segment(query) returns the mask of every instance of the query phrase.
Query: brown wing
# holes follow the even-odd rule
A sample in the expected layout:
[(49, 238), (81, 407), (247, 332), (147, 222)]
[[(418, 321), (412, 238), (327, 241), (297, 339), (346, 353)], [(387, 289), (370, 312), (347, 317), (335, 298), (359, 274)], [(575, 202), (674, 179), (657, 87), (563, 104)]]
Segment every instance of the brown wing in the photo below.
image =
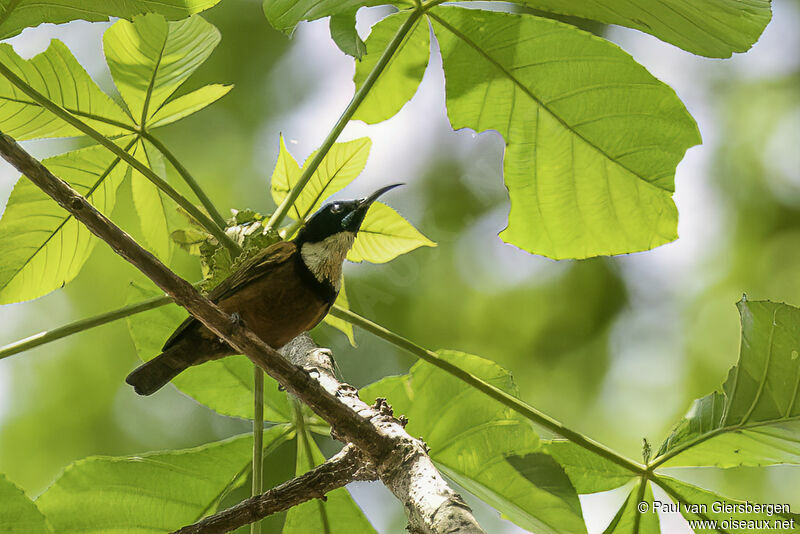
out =
[[(269, 273), (274, 267), (283, 263), (291, 258), (296, 249), (296, 245), (291, 242), (281, 241), (268, 247), (243, 263), (206, 296), (215, 303), (232, 294)], [(182, 322), (167, 340), (162, 350), (166, 350), (175, 344), (189, 328), (200, 322), (191, 316)]]

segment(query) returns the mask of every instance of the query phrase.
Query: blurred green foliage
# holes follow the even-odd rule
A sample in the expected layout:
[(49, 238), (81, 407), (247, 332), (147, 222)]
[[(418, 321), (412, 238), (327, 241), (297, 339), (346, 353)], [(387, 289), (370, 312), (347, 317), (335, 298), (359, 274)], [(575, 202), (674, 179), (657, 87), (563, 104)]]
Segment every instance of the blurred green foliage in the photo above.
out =
[[(676, 352), (657, 355), (680, 372), (669, 384), (670, 402), (626, 403), (629, 398), (608, 387), (616, 358), (614, 335), (626, 313), (648, 311), (637, 299), (634, 265), (641, 257), (555, 262), (527, 255), (495, 237), (502, 228), (508, 202), (496, 164), (477, 186), (472, 162), (498, 152), (498, 143), (484, 141), (489, 134), (466, 140), (460, 133), (431, 139), (433, 159), (426, 172), (414, 178), (401, 211), (440, 247), (415, 251), (387, 265), (359, 265), (347, 270), (351, 308), (426, 347), (460, 349), (493, 360), (513, 372), (521, 398), (575, 428), (636, 457), (644, 431), (627, 421), (648, 419), (648, 437), (657, 444), (693, 400), (718, 386), (736, 358), (739, 326), (734, 304), (741, 294), (800, 304), (800, 181), (792, 162), (791, 124), (800, 114), (800, 71), (797, 64), (778, 77), (750, 78), (722, 65), (697, 83), (708, 85), (710, 112), (718, 138), (707, 181), (723, 221), (710, 249), (701, 251), (692, 280), (674, 280), (675, 290), (661, 295), (670, 301), (653, 307), (651, 322), (672, 322)], [(118, 322), (0, 362), (0, 472), (32, 495), (39, 494), (68, 462), (94, 454), (118, 455), (198, 445), (248, 431), (248, 422), (213, 414), (171, 387), (143, 402), (122, 381), (138, 360), (124, 322)], [(230, 0), (208, 11), (205, 16), (224, 36), (216, 52), (178, 92), (184, 94), (209, 83), (235, 83), (234, 91), (210, 108), (164, 129), (163, 141), (193, 173), (219, 208), (250, 208), (266, 214), (274, 208), (267, 192), (281, 126), (273, 120), (305, 102), (327, 80), (302, 77), (275, 80), (275, 74), (303, 69), (302, 65), (276, 66), (289, 60), (290, 42), (266, 24), (259, 3)], [(73, 284), (32, 302), (2, 308), (1, 344), (59, 324), (122, 306), (131, 280), (142, 281), (137, 272), (101, 244)], [(333, 348), (344, 378), (358, 386), (408, 370), (414, 359), (383, 341), (356, 330), (356, 349), (338, 332), (324, 325), (314, 332), (316, 342)], [(691, 476), (728, 495), (775, 503), (800, 494), (796, 471), (739, 469)], [(295, 448), (286, 444), (273, 454), (265, 475), (266, 488), (294, 475)], [(138, 238), (141, 234), (130, 197), (130, 184), (124, 183), (112, 218)], [(172, 260), (175, 271), (192, 281), (201, 278), (197, 260), (179, 249)], [(280, 515), (266, 520), (265, 532), (284, 521)], [(232, 504), (247, 494), (241, 489), (222, 504)], [(617, 380), (637, 382), (636, 368)], [(666, 305), (676, 315), (657, 316)]]

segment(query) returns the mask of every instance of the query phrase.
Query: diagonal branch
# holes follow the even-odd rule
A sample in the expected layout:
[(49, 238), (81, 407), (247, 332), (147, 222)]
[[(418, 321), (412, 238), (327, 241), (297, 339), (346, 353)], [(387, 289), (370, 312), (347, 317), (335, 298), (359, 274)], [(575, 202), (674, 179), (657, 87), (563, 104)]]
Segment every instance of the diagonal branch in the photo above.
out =
[[(369, 457), (382, 481), (406, 506), (412, 531), (424, 533), (484, 533), (463, 500), (449, 487), (428, 456), (423, 443), (409, 436), (383, 399), (371, 408), (360, 400), (355, 389), (336, 380), (333, 373), (325, 371), (326, 365), (314, 365), (315, 372), (294, 365), (290, 361), (309, 361), (304, 356), (312, 355), (321, 361), (330, 358), (329, 353), (308, 344), (289, 353), (289, 359), (284, 358), (239, 322), (235, 321), (200, 293), (188, 282), (179, 277), (92, 206), (89, 202), (66, 183), (55, 176), (7, 135), (0, 133), (0, 154), (118, 254), (131, 263), (208, 328), (237, 351), (247, 356), (328, 423), (337, 439), (353, 444)], [(295, 354), (305, 355), (298, 359)]]
[(359, 450), (352, 445), (347, 445), (336, 455), (314, 469), (304, 474), (279, 485), (262, 494), (247, 499), (232, 507), (175, 531), (171, 534), (219, 534), (231, 531), (264, 518), (275, 513), (281, 512), (315, 498), (324, 498), (325, 494), (356, 480), (374, 480), (378, 477), (369, 466), (369, 462)]

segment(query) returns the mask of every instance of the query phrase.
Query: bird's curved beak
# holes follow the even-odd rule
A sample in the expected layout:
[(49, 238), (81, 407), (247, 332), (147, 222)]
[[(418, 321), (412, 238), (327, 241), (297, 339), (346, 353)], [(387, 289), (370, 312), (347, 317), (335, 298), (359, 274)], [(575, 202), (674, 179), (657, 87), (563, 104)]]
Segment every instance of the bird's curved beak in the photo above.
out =
[(345, 229), (357, 233), (363, 221), (370, 206), (382, 195), (390, 190), (405, 184), (403, 182), (382, 187), (367, 197), (358, 200), (356, 208), (342, 220), (342, 224)]

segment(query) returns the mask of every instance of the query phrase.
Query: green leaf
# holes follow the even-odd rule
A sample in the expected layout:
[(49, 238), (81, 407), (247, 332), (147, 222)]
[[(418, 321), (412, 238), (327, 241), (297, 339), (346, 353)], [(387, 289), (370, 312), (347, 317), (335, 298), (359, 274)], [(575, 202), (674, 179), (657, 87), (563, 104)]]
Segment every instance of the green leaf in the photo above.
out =
[(127, 0), (123, 2), (104, 0), (82, 0), (78, 1), (52, 0), (18, 0), (4, 2), (0, 19), (0, 40), (19, 34), (24, 28), (37, 26), (42, 23), (53, 23), (57, 24), (79, 19), (90, 21), (105, 21), (112, 17), (129, 18), (147, 12), (156, 12), (171, 19), (181, 19), (209, 8), (217, 4), (221, 0)]
[[(77, 461), (66, 468), (62, 475), (37, 500), (38, 505), (59, 534), (94, 532), (100, 534), (144, 533), (162, 534), (194, 522), (215, 511), (219, 502), (228, 492), (244, 483), (251, 467), (252, 435), (244, 435), (190, 449), (157, 452), (128, 457), (92, 457)], [(270, 446), (285, 439), (288, 430), (282, 425), (265, 431), (264, 446)]]
[[(467, 490), (488, 503), (521, 527), (535, 532), (582, 533), (586, 531), (575, 492), (562, 475), (547, 475), (532, 482), (506, 461), (509, 456), (523, 456), (543, 452), (533, 426), (514, 412), (450, 375), (427, 363), (420, 361), (413, 366), (409, 374), (384, 379), (361, 390), (360, 395), (367, 403), (378, 397), (387, 397), (396, 414), (405, 414), (410, 419), (406, 429), (412, 435), (422, 437), (431, 449), (430, 454), (441, 471)], [(516, 394), (517, 390), (509, 373), (493, 362), (471, 355), (454, 351), (440, 351), (439, 355), (464, 370), (512, 394)]]
[[(172, 253), (172, 242), (168, 225), (168, 213), (171, 209), (167, 203), (168, 199), (160, 189), (148, 179), (137, 171), (131, 170), (131, 186), (133, 199), (145, 241), (149, 246), (151, 252), (165, 264), (169, 264)], [(165, 178), (164, 166), (162, 157), (152, 146), (146, 147), (141, 139), (135, 146), (133, 155), (163, 178)], [(157, 170), (160, 166), (161, 170)]]
[(733, 52), (744, 52), (754, 44), (765, 28), (771, 17), (770, 0), (661, 0), (657, 2), (650, 0), (607, 0), (588, 2), (584, 0), (516, 0), (521, 4), (556, 14), (569, 15), (637, 29), (691, 52), (704, 56), (720, 58), (730, 57)]
[(352, 248), (347, 255), (348, 260), (354, 262), (368, 261), (372, 263), (384, 263), (421, 246), (435, 247), (436, 243), (432, 242), (422, 234), (392, 208), (379, 202), (375, 202), (369, 209)]
[[(640, 480), (633, 488), (611, 523), (604, 532), (604, 534), (660, 534), (660, 527), (658, 515), (653, 506), (653, 497), (652, 490), (648, 482)], [(638, 507), (642, 502), (647, 503), (646, 511), (642, 513)]]
[(448, 116), (454, 129), (468, 127), (477, 131), (496, 130), (505, 138), (504, 174), (511, 201), (508, 228), (500, 235), (504, 240), (526, 250), (554, 258), (580, 258), (645, 250), (676, 239), (677, 211), (672, 200), (674, 170), (687, 148), (700, 142), (697, 126), (671, 88), (659, 81), (615, 45), (563, 23), (537, 17), (438, 6), (429, 11), (442, 54), (446, 79)]
[(218, 29), (197, 15), (177, 22), (168, 22), (161, 16), (153, 13), (134, 18), (133, 22), (118, 20), (104, 35), (104, 50), (113, 79), (135, 122), (142, 127), (149, 126), (150, 121), (174, 92), (209, 56), (220, 40)]
[[(309, 501), (289, 509), (282, 532), (284, 534), (303, 534), (314, 533), (341, 534), (362, 533), (367, 534), (376, 532), (345, 488), (340, 488), (326, 494), (326, 501), (318, 500)], [(298, 445), (296, 475), (301, 475), (324, 462), (325, 458), (308, 432), (303, 436), (298, 436)]]
[[(369, 138), (362, 138), (351, 141), (334, 144), (302, 191), (289, 212), (289, 216), (298, 221), (303, 221), (321, 206), (324, 199), (344, 188), (360, 174), (366, 164), (371, 144)], [(285, 142), (281, 136), (279, 154), (271, 182), (271, 193), (276, 204), (280, 204), (300, 178), (300, 168), (285, 146)], [(306, 161), (305, 166), (315, 156), (316, 150)]]
[(331, 37), (342, 52), (355, 58), (360, 60), (367, 51), (366, 45), (361, 39), (356, 30), (356, 14), (357, 8), (352, 11), (334, 15), (330, 19), (329, 26)]
[[(797, 532), (800, 521), (800, 515), (789, 513), (789, 505), (784, 505), (787, 510), (782, 512), (776, 509), (774, 513), (770, 513), (765, 510), (757, 513), (753, 508), (753, 503), (740, 501), (721, 496), (712, 492), (672, 478), (660, 475), (658, 479), (659, 486), (669, 495), (673, 502), (678, 504), (680, 513), (689, 521), (717, 521), (720, 528), (729, 533), (739, 533), (743, 534), (767, 530), (763, 525), (770, 525), (777, 530)], [(696, 531), (721, 531), (709, 525), (710, 528), (695, 528)], [(776, 525), (776, 521), (780, 521), (781, 525)], [(727, 521), (725, 528), (721, 525)], [(731, 523), (732, 519), (738, 523)], [(737, 524), (740, 528), (734, 528)]]
[[(355, 340), (353, 326), (351, 323), (328, 314), (323, 320), (327, 324), (339, 330), (345, 334), (352, 347), (357, 347)], [(335, 302), (335, 305), (347, 310), (349, 310), (349, 303), (345, 287), (344, 279), (342, 279), (340, 291)]]
[(42, 514), (34, 503), (26, 496), (22, 490), (0, 474), (0, 513), (0, 531), (9, 534), (46, 534), (52, 532)]
[[(427, 19), (419, 18), (392, 57), (370, 92), (358, 108), (353, 118), (372, 124), (388, 119), (397, 113), (415, 94), (425, 72), (430, 54), (430, 30)], [(357, 89), (361, 87), (369, 74), (398, 30), (410, 15), (410, 12), (402, 12), (387, 17), (374, 25), (366, 43), (368, 54), (356, 66), (354, 80)]]
[(384, 0), (263, 0), (263, 7), (266, 18), (274, 28), (287, 34), (291, 33), (300, 21), (311, 21), (330, 16), (341, 15), (355, 11), (361, 7), (382, 5), (390, 3), (407, 7), (415, 5), (409, 0), (399, 0), (395, 2), (391, 2)]
[(200, 110), (213, 103), (228, 93), (233, 87), (232, 85), (210, 84), (185, 95), (178, 97), (167, 102), (157, 111), (152, 115), (150, 128), (155, 128), (169, 124), (183, 118)]
[[(177, 388), (199, 402), (224, 415), (253, 419), (253, 365), (246, 357), (238, 355), (204, 363), (190, 368), (178, 375), (173, 381)], [(146, 361), (159, 354), (165, 341), (174, 330), (186, 317), (186, 311), (176, 305), (169, 305), (128, 317), (127, 321), (130, 334), (140, 358)], [(264, 416), (266, 421), (283, 422), (291, 420), (291, 409), (285, 392), (279, 391), (277, 382), (266, 375), (264, 389)], [(158, 295), (157, 291), (131, 283), (128, 294), (128, 303), (136, 302)]]
[(741, 319), (742, 337), (739, 361), (731, 370), (721, 390), (695, 401), (686, 417), (675, 427), (660, 449), (655, 461), (666, 466), (688, 466), (695, 465), (725, 467), (767, 465), (783, 463), (800, 464), (800, 365), (800, 309), (784, 304), (765, 301), (747, 301), (743, 299), (738, 304)]
[[(25, 177), (21, 177), (12, 192), (0, 223), (0, 239), (4, 251), (0, 258), (0, 304), (29, 300), (43, 295), (62, 286), (76, 277), (98, 240), (80, 223)], [(47, 159), (42, 163), (58, 177), (66, 181), (92, 203), (94, 207), (108, 215), (113, 208), (117, 189), (124, 177), (126, 167), (104, 147), (94, 146)]]
[[(22, 60), (7, 43), (0, 44), (0, 61), (32, 87), (55, 103), (73, 113), (106, 136), (111, 136), (128, 133), (128, 129), (120, 127), (118, 123), (129, 124), (130, 120), (124, 111), (100, 90), (64, 44), (57, 40), (52, 40), (46, 51), (28, 60)], [(82, 135), (79, 131), (61, 120), (34, 102), (4, 77), (0, 77), (0, 130), (18, 140), (49, 137), (64, 137)]]
[(626, 469), (569, 441), (561, 440), (543, 441), (545, 451), (549, 454), (563, 467), (578, 494), (587, 494), (611, 490), (628, 483), (635, 475)]

